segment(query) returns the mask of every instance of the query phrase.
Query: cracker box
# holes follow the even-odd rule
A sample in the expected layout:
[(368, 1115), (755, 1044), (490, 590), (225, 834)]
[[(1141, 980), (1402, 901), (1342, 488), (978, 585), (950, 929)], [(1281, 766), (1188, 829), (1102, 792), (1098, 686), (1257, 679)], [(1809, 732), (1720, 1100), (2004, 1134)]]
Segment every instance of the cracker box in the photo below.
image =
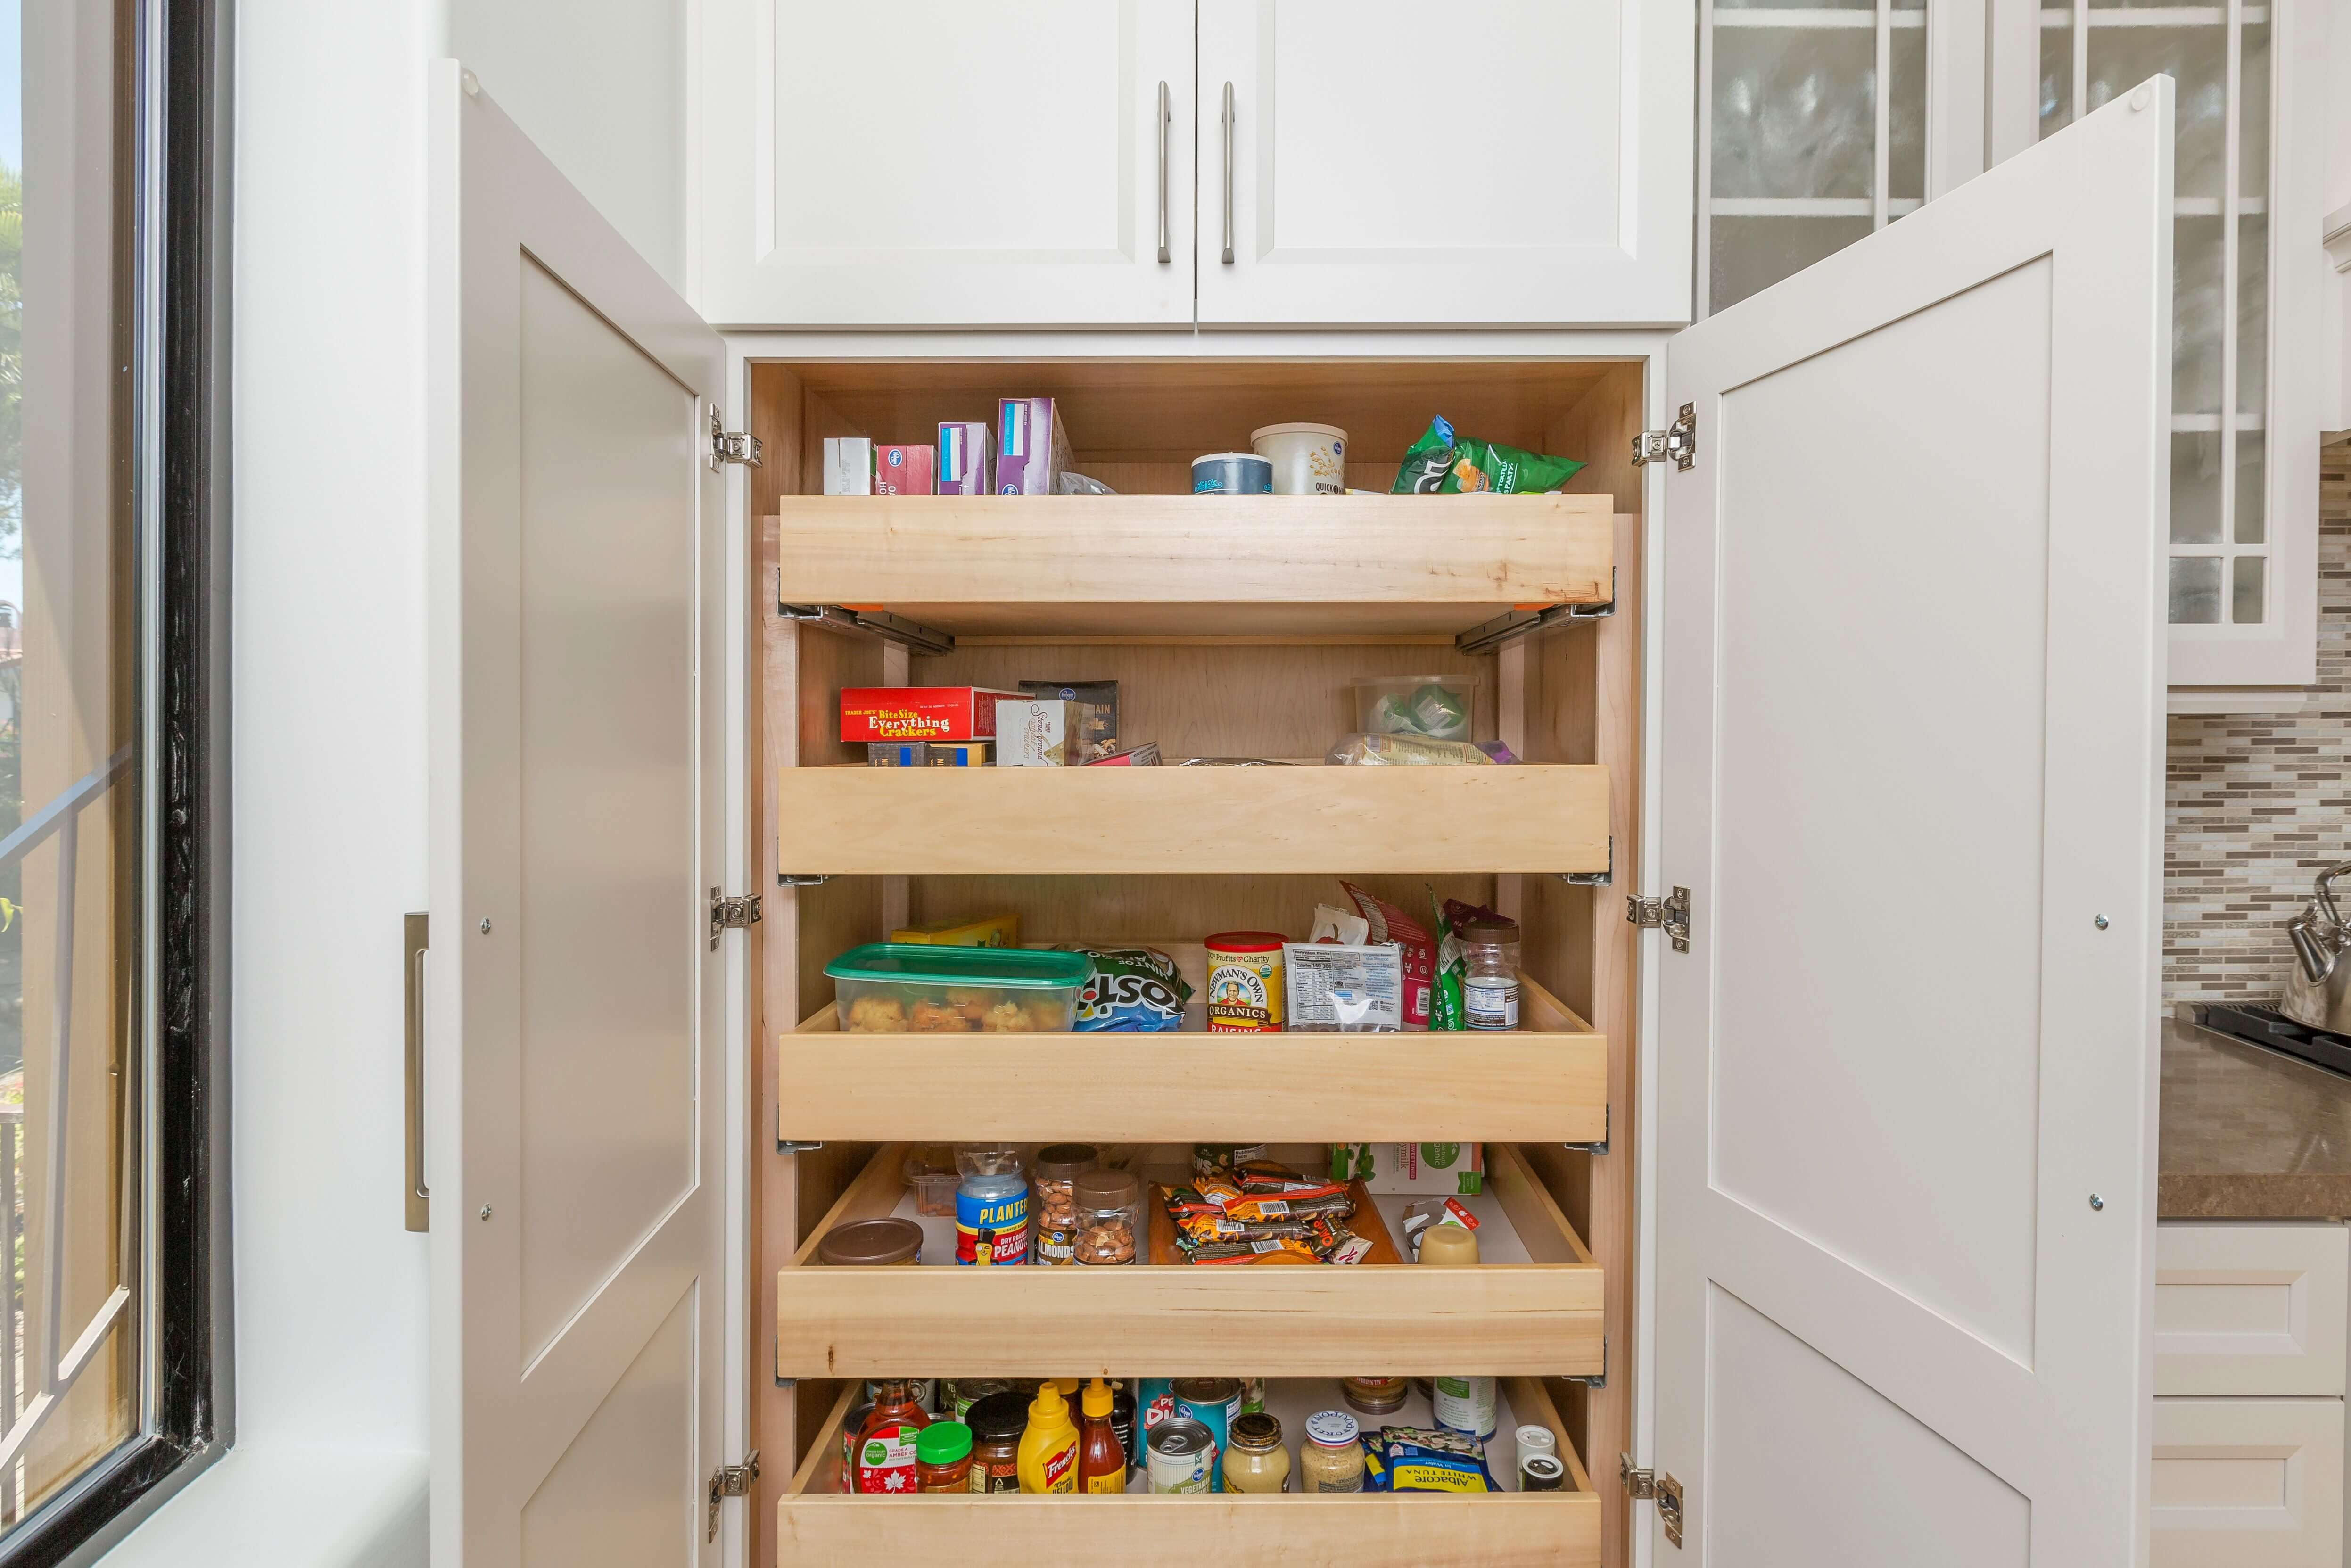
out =
[(1081, 735), (1084, 718), (1083, 705), (1057, 699), (1042, 700), (1008, 700), (999, 704), (997, 715), (997, 765), (1000, 767), (1076, 766), (1082, 763)]
[(899, 928), (888, 939), (894, 944), (905, 944), (1005, 948), (1019, 946), (1019, 915), (1016, 913), (1005, 913), (971, 919)]
[(992, 740), (982, 739), (968, 741), (927, 743), (927, 765), (931, 767), (957, 768), (987, 766), (991, 763)]
[(1367, 1191), (1375, 1195), (1475, 1195), (1482, 1191), (1482, 1145), (1476, 1143), (1439, 1143), (1408, 1144), (1332, 1144), (1331, 1173), (1332, 1181), (1364, 1180)]
[(1038, 699), (1068, 701), (1079, 705), (1082, 711), (1080, 736), (1082, 747), (1071, 758), (1072, 763), (1090, 762), (1119, 751), (1119, 693), (1117, 681), (1061, 682), (1024, 680), (1019, 683), (1024, 693)]
[(957, 686), (904, 687), (843, 688), (841, 694), (841, 740), (852, 744), (900, 740), (963, 741), (991, 738), (997, 734), (998, 710), (1003, 702), (1021, 700), (1020, 692)]
[(940, 423), (937, 427), (937, 494), (990, 494), (991, 432), (985, 423)]
[(1057, 476), (1073, 465), (1070, 440), (1053, 398), (1005, 399), (999, 402), (995, 484), (997, 493), (1006, 495), (1055, 495)]
[(923, 767), (930, 765), (930, 743), (920, 741), (885, 741), (867, 743), (867, 761), (870, 766), (883, 767)]
[(875, 448), (873, 455), (873, 493), (888, 495), (930, 495), (935, 493), (935, 449), (927, 445), (888, 444)]
[(823, 495), (869, 495), (872, 493), (872, 444), (869, 438), (826, 438), (823, 443)]

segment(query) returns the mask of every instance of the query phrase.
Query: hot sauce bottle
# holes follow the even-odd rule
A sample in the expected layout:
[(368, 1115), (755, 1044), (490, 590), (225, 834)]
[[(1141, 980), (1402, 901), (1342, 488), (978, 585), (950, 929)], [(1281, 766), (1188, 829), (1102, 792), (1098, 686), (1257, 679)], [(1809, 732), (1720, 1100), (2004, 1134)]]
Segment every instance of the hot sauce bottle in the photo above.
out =
[(1086, 1386), (1081, 1396), (1082, 1423), (1081, 1427), (1078, 1466), (1078, 1491), (1082, 1494), (1125, 1492), (1127, 1469), (1126, 1455), (1111, 1421), (1114, 1395), (1102, 1377), (1096, 1377)]
[(910, 1379), (883, 1380), (875, 1406), (859, 1433), (854, 1449), (852, 1490), (861, 1494), (914, 1494), (917, 1490), (918, 1437), (931, 1420), (914, 1401)]

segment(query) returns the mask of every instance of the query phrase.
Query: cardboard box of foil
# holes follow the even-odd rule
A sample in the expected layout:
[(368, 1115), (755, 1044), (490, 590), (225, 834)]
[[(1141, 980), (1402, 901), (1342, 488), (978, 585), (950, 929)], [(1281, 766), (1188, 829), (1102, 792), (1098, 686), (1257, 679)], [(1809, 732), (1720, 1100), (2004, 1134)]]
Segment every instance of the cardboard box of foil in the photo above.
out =
[(996, 491), (1003, 495), (1054, 495), (1059, 475), (1072, 465), (1071, 444), (1052, 398), (1003, 399), (998, 405), (999, 422), (996, 455)]
[(1375, 1195), (1475, 1195), (1482, 1191), (1482, 1145), (1476, 1143), (1380, 1144), (1332, 1144), (1331, 1173), (1332, 1181), (1364, 1180), (1367, 1191)]
[(823, 495), (871, 495), (873, 489), (872, 479), (873, 455), (872, 440), (861, 437), (825, 438), (823, 444)]
[(997, 767), (1079, 766), (1084, 761), (1082, 732), (1086, 710), (1084, 705), (1062, 700), (1006, 700), (997, 707)]
[(992, 452), (990, 429), (985, 423), (944, 423), (937, 425), (937, 494), (990, 495), (989, 463)]

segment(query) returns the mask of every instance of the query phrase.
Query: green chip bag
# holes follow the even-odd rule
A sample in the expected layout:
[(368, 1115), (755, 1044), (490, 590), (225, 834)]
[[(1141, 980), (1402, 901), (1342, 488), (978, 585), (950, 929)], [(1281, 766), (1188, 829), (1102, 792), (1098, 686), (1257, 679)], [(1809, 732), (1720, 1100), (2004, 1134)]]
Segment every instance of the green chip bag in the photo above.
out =
[(1555, 490), (1586, 465), (1579, 461), (1534, 454), (1500, 444), (1458, 436), (1450, 422), (1438, 415), (1408, 450), (1391, 489), (1391, 494), (1538, 493)]

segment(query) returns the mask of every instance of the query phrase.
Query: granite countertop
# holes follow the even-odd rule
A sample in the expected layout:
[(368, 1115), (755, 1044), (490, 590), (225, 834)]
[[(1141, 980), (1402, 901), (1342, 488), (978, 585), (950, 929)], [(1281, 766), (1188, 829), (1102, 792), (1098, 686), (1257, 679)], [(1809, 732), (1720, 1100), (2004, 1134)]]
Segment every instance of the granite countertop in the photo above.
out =
[(2351, 1079), (2175, 1019), (2166, 1022), (2162, 1038), (2158, 1213), (2163, 1218), (2351, 1218)]

